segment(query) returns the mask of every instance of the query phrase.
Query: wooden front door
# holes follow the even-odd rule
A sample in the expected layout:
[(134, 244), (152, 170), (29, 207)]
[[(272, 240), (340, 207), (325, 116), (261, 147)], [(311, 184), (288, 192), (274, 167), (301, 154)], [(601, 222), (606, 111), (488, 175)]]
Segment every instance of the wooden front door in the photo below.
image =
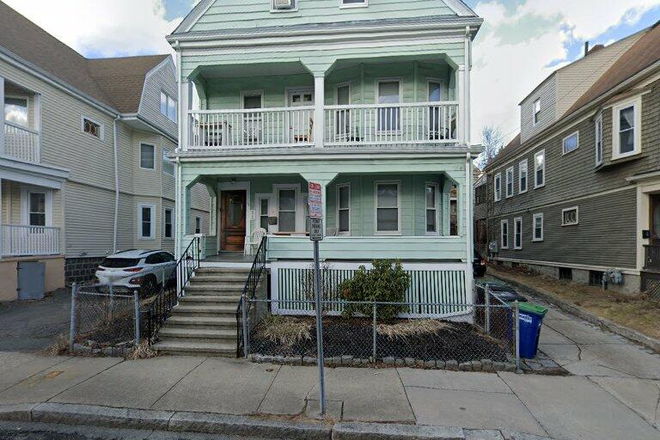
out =
[(246, 192), (241, 189), (236, 191), (223, 191), (221, 199), (221, 250), (226, 251), (244, 251), (246, 228)]

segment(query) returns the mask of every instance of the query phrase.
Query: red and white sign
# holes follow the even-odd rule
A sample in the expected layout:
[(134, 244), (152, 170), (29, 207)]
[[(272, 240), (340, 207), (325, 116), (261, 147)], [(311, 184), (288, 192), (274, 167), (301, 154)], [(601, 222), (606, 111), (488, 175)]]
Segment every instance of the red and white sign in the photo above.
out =
[(309, 182), (308, 187), (308, 195), (309, 215), (311, 219), (315, 218), (319, 219), (323, 218), (322, 186), (321, 184), (313, 182)]

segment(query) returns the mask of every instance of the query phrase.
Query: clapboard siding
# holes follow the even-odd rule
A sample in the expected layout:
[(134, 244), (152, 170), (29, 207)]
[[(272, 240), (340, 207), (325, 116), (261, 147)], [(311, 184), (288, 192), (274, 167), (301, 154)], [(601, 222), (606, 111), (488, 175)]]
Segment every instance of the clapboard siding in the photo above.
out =
[(178, 96), (176, 82), (176, 74), (173, 59), (169, 57), (146, 75), (143, 92), (138, 114), (151, 122), (166, 133), (173, 138), (177, 138), (177, 124), (161, 113), (160, 108), (161, 91), (163, 91), (176, 100)]
[[(551, 76), (521, 103), (520, 109), (521, 113), (521, 141), (523, 142), (545, 129), (557, 119), (556, 108), (557, 91), (556, 76)], [(534, 102), (540, 98), (541, 108), (539, 121), (535, 126), (533, 123), (534, 111)]]

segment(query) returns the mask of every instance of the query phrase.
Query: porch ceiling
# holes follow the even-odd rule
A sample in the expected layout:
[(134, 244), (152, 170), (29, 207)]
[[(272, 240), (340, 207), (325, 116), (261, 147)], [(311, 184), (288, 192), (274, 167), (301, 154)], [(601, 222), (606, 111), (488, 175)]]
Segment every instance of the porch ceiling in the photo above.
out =
[(234, 65), (224, 65), (204, 66), (200, 67), (198, 71), (199, 75), (206, 79), (225, 78), (239, 78), (265, 76), (276, 76), (281, 75), (285, 76), (289, 75), (312, 74), (300, 63), (283, 63), (257, 63)]

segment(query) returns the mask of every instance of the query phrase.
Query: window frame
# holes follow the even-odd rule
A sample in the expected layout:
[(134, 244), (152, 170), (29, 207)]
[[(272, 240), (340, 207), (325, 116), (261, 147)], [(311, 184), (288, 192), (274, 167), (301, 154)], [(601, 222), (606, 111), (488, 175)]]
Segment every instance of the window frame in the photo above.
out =
[[(424, 184), (425, 213), (424, 220), (425, 228), (425, 235), (430, 236), (440, 236), (440, 230), (439, 226), (440, 222), (439, 189), (439, 184), (436, 182), (428, 182)], [(429, 209), (435, 211), (435, 231), (430, 231), (426, 230), (426, 221)], [(426, 191), (427, 187), (435, 187), (435, 198), (434, 202), (435, 206), (433, 208), (429, 208), (426, 197)]]
[(275, 8), (274, 4), (274, 0), (270, 0), (270, 12), (273, 13), (284, 13), (297, 12), (298, 10), (299, 4), (299, 0), (294, 0), (294, 7), (289, 9), (279, 9)]
[(376, 133), (381, 134), (399, 134), (403, 131), (402, 124), (402, 120), (401, 116), (402, 114), (400, 105), (403, 103), (403, 91), (404, 83), (402, 77), (393, 77), (389, 78), (377, 78), (375, 81), (375, 105), (381, 105), (379, 99), (380, 83), (398, 82), (398, 104), (390, 106), (385, 104), (386, 108), (392, 107), (398, 109), (397, 125), (398, 127), (392, 130), (386, 130), (388, 129), (381, 130), (380, 127), (381, 122), (380, 119), (380, 109), (384, 107), (377, 107), (376, 116)]
[[(571, 226), (575, 226), (579, 224), (579, 207), (577, 206), (573, 206), (568, 208), (562, 209), (561, 225), (562, 227)], [(573, 211), (574, 210), (576, 214), (576, 218), (575, 222), (567, 223), (564, 220), (564, 214), (569, 211)]]
[[(166, 207), (163, 210), (163, 228), (162, 233), (163, 239), (170, 240), (174, 238), (174, 209)], [(168, 237), (167, 230), (167, 212), (170, 212), (170, 234)]]
[[(529, 188), (529, 174), (528, 159), (524, 159), (519, 162), (518, 167), (518, 174), (519, 194), (523, 194), (527, 192)], [(524, 168), (525, 182), (525, 188), (526, 189), (522, 190), (522, 182), (523, 170)]]
[[(155, 240), (156, 235), (155, 232), (156, 221), (155, 217), (156, 211), (156, 205), (149, 203), (138, 203), (137, 229), (137, 236), (138, 240)], [(145, 237), (142, 233), (143, 215), (143, 209), (149, 208), (151, 212), (150, 227), (150, 235)]]
[[(509, 249), (509, 238), (510, 234), (509, 225), (508, 219), (504, 219), (500, 221), (500, 249)], [(506, 243), (505, 240), (504, 227), (506, 224)]]
[[(534, 154), (534, 189), (536, 189), (544, 187), (546, 183), (546, 160), (545, 149), (542, 149)], [(539, 168), (537, 157), (543, 156), (543, 160), (541, 168), (543, 172), (542, 174), (543, 176), (542, 183), (538, 183), (537, 175)]]
[[(642, 102), (641, 97), (636, 97), (636, 98), (622, 102), (612, 107), (613, 116), (612, 127), (613, 142), (612, 143), (612, 160), (622, 159), (640, 154), (642, 151), (642, 117)], [(624, 153), (620, 153), (620, 115), (621, 111), (631, 108), (632, 106), (634, 113), (634, 139), (634, 147), (632, 151)]]
[[(343, 183), (336, 185), (336, 223), (337, 235), (347, 236), (351, 236), (351, 200), (352, 196), (351, 191), (351, 183)], [(347, 210), (348, 212), (348, 227), (347, 231), (340, 231), (340, 211)], [(341, 208), (340, 201), (340, 188), (348, 188), (348, 208)]]
[[(98, 122), (98, 121), (83, 114), (81, 117), (81, 130), (84, 134), (92, 137), (100, 141), (105, 141), (105, 128), (103, 123)], [(90, 133), (85, 131), (85, 119), (99, 126), (99, 135), (98, 137)]]
[[(274, 209), (277, 219), (277, 232), (293, 233), (297, 232), (300, 225), (300, 218), (301, 214), (304, 214), (304, 207), (301, 202), (302, 198), (301, 193), (301, 188), (300, 184), (274, 184), (273, 187), (274, 205)], [(281, 231), (280, 211), (280, 198), (279, 193), (283, 190), (294, 190), (294, 230), (292, 231)], [(284, 212), (290, 212), (289, 210)]]
[[(30, 129), (30, 110), (31, 112), (30, 96), (26, 95), (14, 94), (5, 94), (4, 99), (5, 101), (2, 103), (5, 113), (4, 112), (5, 117), (4, 122), (9, 122), (10, 124), (14, 124), (21, 127)], [(6, 101), (8, 98), (18, 100), (26, 100), (26, 125), (22, 125), (22, 124), (7, 120), (7, 112), (4, 108), (7, 104)]]
[[(255, 202), (256, 210), (255, 228), (262, 228), (261, 223), (261, 218), (265, 216), (267, 220), (267, 224), (265, 229), (268, 234), (270, 227), (269, 229), (268, 219), (271, 217), (270, 214), (272, 211), (274, 194), (267, 194), (257, 193)], [(263, 200), (267, 200), (267, 212), (263, 213), (261, 204)]]
[[(401, 216), (401, 181), (397, 180), (387, 180), (383, 181), (374, 181), (374, 235), (401, 235), (402, 231)], [(379, 208), (378, 203), (378, 185), (397, 185), (397, 231), (378, 231), (378, 212)], [(392, 207), (383, 207), (383, 209), (392, 209)]]
[(195, 235), (203, 234), (202, 233), (202, 217), (198, 215), (195, 216), (195, 221), (194, 225), (195, 229)]
[(339, 8), (342, 9), (363, 8), (368, 7), (368, 0), (364, 0), (360, 3), (352, 3), (346, 4), (345, 5), (344, 0), (339, 0)]
[[(563, 138), (562, 143), (562, 155), (564, 156), (571, 153), (575, 151), (579, 148), (580, 144), (579, 137), (579, 130), (578, 130)], [(566, 141), (571, 138), (573, 137), (574, 135), (576, 138), (576, 146), (573, 150), (567, 151), (566, 148)]]
[[(161, 89), (160, 109), (160, 113), (172, 122), (177, 123), (178, 115), (178, 100), (174, 98), (167, 92)], [(169, 111), (170, 106), (170, 102), (174, 102), (174, 113), (173, 117), (170, 116)], [(165, 98), (165, 110), (163, 113), (163, 95)]]
[(30, 225), (30, 216), (31, 212), (30, 205), (30, 201), (31, 195), (36, 193), (45, 195), (45, 226), (34, 225), (33, 227), (53, 227), (53, 192), (51, 189), (29, 185), (25, 185), (21, 187), (21, 223), (25, 225)]
[(502, 181), (501, 176), (501, 172), (495, 174), (493, 183), (494, 189), (494, 201), (497, 202), (501, 201), (502, 197), (501, 185)]
[[(515, 167), (511, 166), (505, 170), (505, 198), (512, 198), (515, 193), (514, 183), (515, 177)], [(511, 193), (509, 193), (509, 186), (511, 189)], [(508, 178), (511, 177), (511, 179)]]
[[(156, 153), (156, 145), (145, 142), (140, 142), (139, 145), (139, 168), (143, 170), (154, 171), (156, 168), (156, 159), (155, 161)], [(149, 168), (150, 167), (144, 167), (142, 161), (142, 150), (143, 146), (148, 146), (152, 148), (152, 155), (153, 167)]]
[[(544, 240), (544, 214), (542, 213), (535, 213), (532, 217), (533, 220), (532, 225), (532, 242), (543, 242)], [(541, 222), (540, 227), (540, 233), (541, 231), (540, 237), (537, 237), (536, 232), (536, 219), (540, 219)]]
[[(533, 120), (532, 118), (533, 126), (539, 125), (538, 124), (540, 123), (541, 105), (541, 98), (538, 98), (532, 102), (532, 112)], [(537, 108), (537, 103), (538, 105), (538, 111)]]
[(603, 133), (603, 115), (601, 112), (597, 117), (595, 121), (595, 136), (596, 158), (596, 166), (602, 165), (603, 161), (603, 153), (604, 155), (603, 142), (604, 138)]
[[(514, 241), (513, 245), (514, 250), (523, 250), (523, 217), (516, 217), (513, 219), (514, 229)], [(518, 229), (519, 226), (519, 231)]]

